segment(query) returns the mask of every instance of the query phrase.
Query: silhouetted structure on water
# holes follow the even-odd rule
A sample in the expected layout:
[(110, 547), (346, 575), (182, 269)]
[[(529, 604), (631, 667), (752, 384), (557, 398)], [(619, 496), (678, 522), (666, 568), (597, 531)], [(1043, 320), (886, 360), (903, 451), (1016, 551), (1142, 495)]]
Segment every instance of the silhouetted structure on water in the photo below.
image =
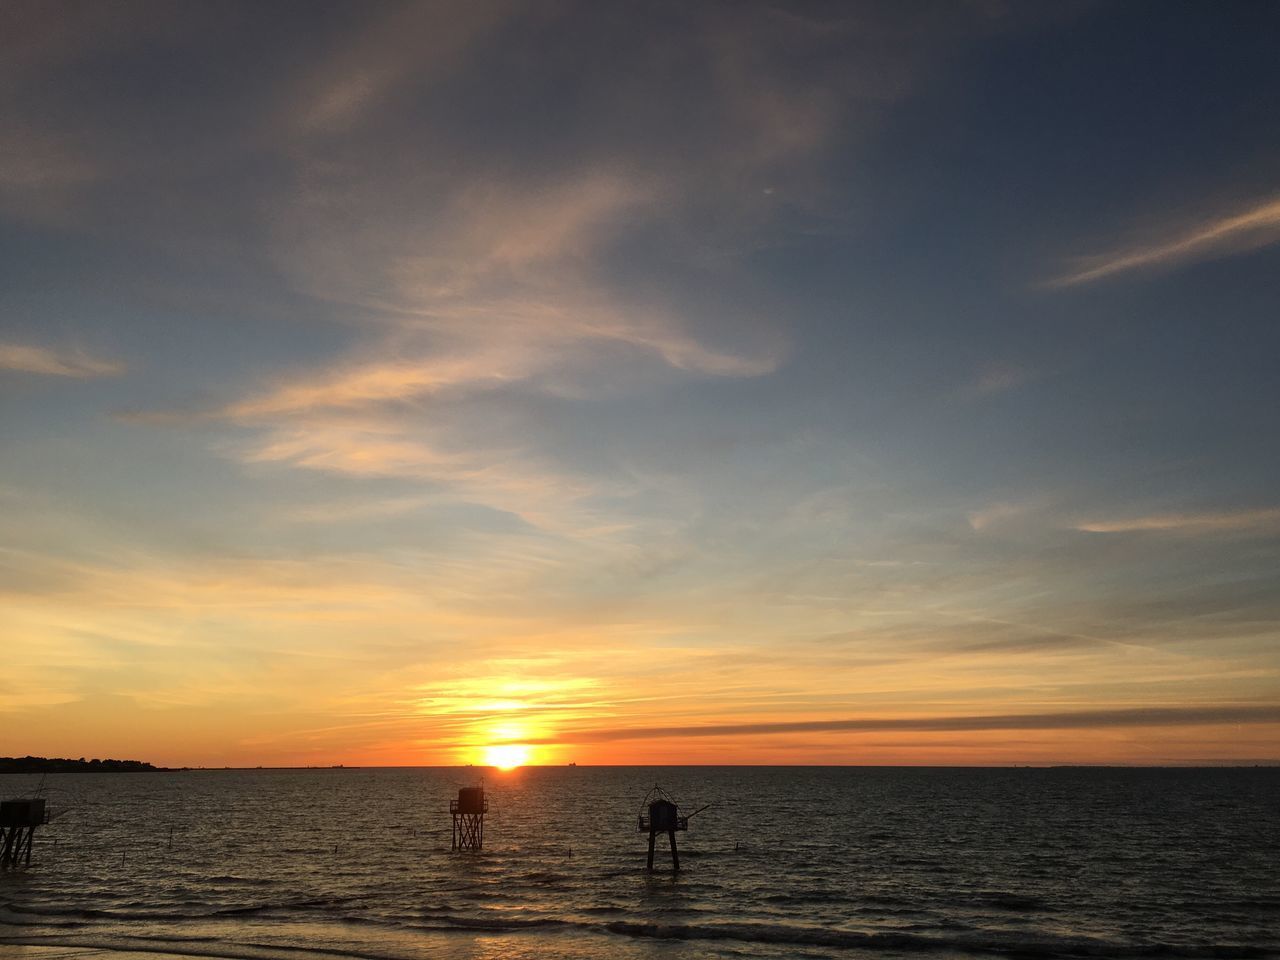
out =
[(16, 866), (20, 862), (30, 865), (33, 839), (36, 827), (47, 823), (49, 818), (44, 799), (14, 799), (0, 802), (0, 866)]
[(484, 829), (484, 817), (488, 810), (488, 806), (483, 786), (460, 788), (457, 800), (450, 801), (450, 809), (453, 825), (452, 850), (482, 850)]
[(668, 835), (674, 871), (680, 871), (678, 851), (675, 832), (687, 830), (689, 816), (680, 816), (678, 805), (657, 785), (646, 797), (647, 812), (642, 812), (639, 817), (639, 832), (648, 832), (648, 846), (647, 869), (652, 872), (654, 865), (655, 844), (657, 835), (664, 832)]

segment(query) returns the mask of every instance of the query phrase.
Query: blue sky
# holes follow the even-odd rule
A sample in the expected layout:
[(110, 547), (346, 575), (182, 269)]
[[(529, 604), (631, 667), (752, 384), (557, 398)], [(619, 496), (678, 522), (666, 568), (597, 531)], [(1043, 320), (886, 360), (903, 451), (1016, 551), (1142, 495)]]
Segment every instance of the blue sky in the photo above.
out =
[(527, 744), (532, 760), (836, 762), (1175, 762), (1272, 759), (1280, 721), (1277, 304), (1280, 282), (1280, 75), (1272, 45), (1280, 14), (1267, 4), (271, 4), (11, 4), (3, 12), (0, 156), (0, 587), (17, 661), (0, 683), (0, 752), (137, 755), (163, 762), (458, 762), (501, 743)]

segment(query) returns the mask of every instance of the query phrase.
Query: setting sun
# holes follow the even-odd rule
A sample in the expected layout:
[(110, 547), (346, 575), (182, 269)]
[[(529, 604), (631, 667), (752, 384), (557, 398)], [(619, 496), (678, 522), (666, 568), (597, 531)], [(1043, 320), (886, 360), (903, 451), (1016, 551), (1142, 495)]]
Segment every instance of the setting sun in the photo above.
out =
[(525, 765), (529, 760), (531, 751), (528, 746), (516, 744), (491, 745), (485, 749), (484, 757), (486, 765), (506, 770)]

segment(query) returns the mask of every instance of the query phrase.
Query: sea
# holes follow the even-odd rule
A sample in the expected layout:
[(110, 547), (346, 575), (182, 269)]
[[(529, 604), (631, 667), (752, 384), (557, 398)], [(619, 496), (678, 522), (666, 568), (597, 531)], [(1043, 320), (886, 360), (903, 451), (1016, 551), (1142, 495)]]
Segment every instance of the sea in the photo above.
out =
[[(1280, 958), (1280, 769), (717, 767), (570, 767), (247, 770), (0, 776), (0, 796), (45, 795), (56, 819), (37, 831), (31, 866), (0, 870), (0, 951), (6, 956), (61, 956), (52, 947), (232, 958), (423, 960), (427, 958), (937, 958)], [(646, 871), (647, 835), (637, 828), (643, 799), (658, 785), (692, 818), (677, 838), (681, 870), (674, 872), (665, 835), (659, 838), (654, 872)], [(482, 851), (453, 852), (449, 803), (461, 788), (483, 784), (489, 803)]]

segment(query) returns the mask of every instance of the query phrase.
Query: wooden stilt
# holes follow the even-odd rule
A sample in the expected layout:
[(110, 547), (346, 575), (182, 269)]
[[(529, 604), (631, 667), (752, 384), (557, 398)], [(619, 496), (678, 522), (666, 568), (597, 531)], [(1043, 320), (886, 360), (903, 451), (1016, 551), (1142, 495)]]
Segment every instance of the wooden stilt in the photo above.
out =
[(652, 872), (654, 867), (655, 841), (656, 839), (656, 831), (650, 828), (648, 842), (648, 851), (647, 868), (649, 872)]
[(0, 865), (7, 866), (16, 866), (21, 863), (29, 865), (31, 861), (35, 826), (9, 826), (0, 828)]
[(22, 864), (31, 865), (34, 833), (37, 826), (49, 822), (44, 798), (0, 801), (0, 866), (10, 867)]
[(680, 869), (680, 865), (674, 827), (668, 831), (668, 833), (673, 864), (673, 869), (678, 872)]

